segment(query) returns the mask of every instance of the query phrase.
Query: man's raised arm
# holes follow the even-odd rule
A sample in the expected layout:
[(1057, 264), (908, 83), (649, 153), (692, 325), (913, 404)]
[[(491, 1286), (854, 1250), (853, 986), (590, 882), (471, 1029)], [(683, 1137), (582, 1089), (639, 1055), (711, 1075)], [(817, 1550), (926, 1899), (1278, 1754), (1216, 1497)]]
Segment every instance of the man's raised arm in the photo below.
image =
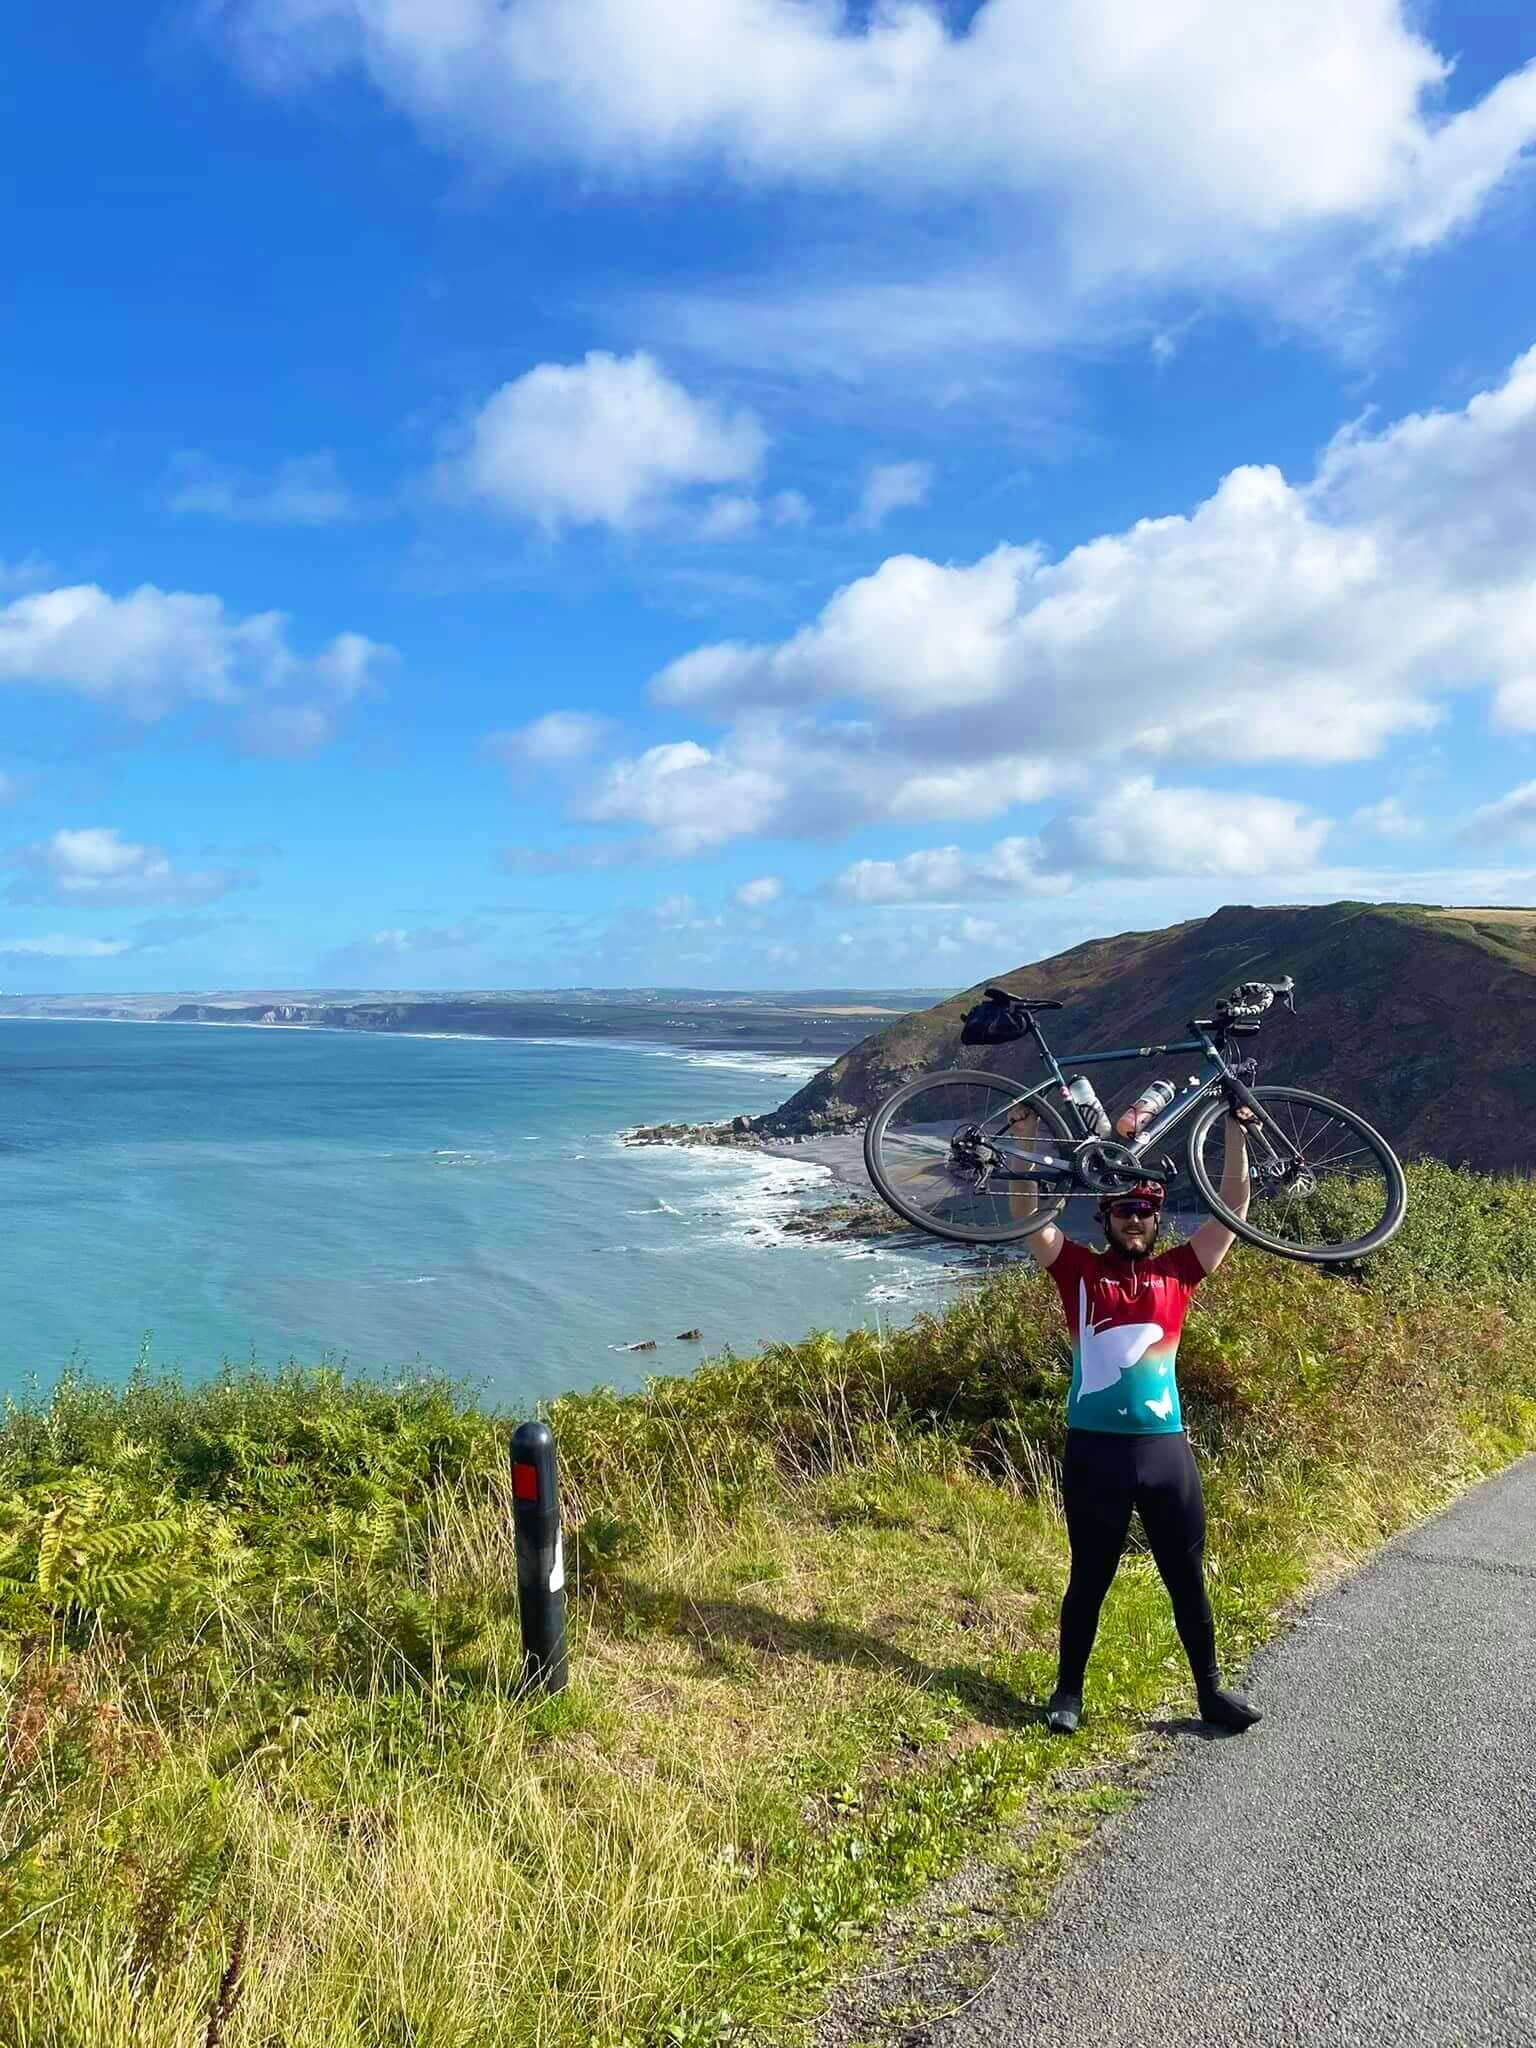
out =
[[(1251, 1112), (1244, 1108), (1236, 1115), (1230, 1109), (1225, 1120), (1225, 1146), (1222, 1178), (1219, 1191), (1223, 1204), (1238, 1216), (1246, 1218), (1251, 1191), (1248, 1163), (1248, 1152), (1244, 1123), (1253, 1121)], [(1206, 1273), (1214, 1272), (1236, 1240), (1235, 1234), (1213, 1217), (1191, 1234), (1189, 1242)]]
[[(1063, 1234), (1054, 1224), (1046, 1224), (1030, 1232), (1023, 1240), (1025, 1248), (1037, 1265), (1044, 1269), (1054, 1264), (1064, 1242)], [(1008, 1197), (1011, 1214), (1022, 1223), (1035, 1214), (1039, 1207), (1038, 1185), (1033, 1182), (1017, 1182), (1010, 1190)], [(1039, 1120), (1033, 1109), (1022, 1107), (1013, 1112), (1009, 1120), (1010, 1136), (1023, 1146), (1034, 1146), (1039, 1140)]]

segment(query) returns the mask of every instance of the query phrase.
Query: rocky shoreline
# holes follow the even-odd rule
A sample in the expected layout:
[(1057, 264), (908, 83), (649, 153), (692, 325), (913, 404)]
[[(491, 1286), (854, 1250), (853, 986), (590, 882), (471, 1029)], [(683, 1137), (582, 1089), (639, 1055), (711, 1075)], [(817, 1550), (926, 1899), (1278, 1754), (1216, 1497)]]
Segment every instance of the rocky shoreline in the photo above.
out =
[(879, 1200), (872, 1197), (866, 1200), (843, 1201), (805, 1209), (785, 1220), (782, 1229), (791, 1234), (820, 1237), (835, 1242), (863, 1241), (893, 1237), (918, 1239), (923, 1235)]
[(673, 1123), (636, 1127), (624, 1133), (625, 1143), (748, 1146), (769, 1149), (778, 1146), (799, 1146), (831, 1140), (860, 1140), (864, 1118), (851, 1111), (837, 1117), (818, 1112), (791, 1117), (779, 1109), (754, 1117), (741, 1114), (725, 1122), (699, 1124)]
[(712, 1124), (667, 1124), (637, 1128), (622, 1134), (625, 1144), (664, 1144), (753, 1150), (768, 1156), (804, 1161), (823, 1167), (842, 1192), (841, 1200), (808, 1203), (782, 1225), (787, 1233), (839, 1242), (866, 1241), (891, 1237), (919, 1238), (922, 1234), (895, 1214), (872, 1190), (863, 1162), (861, 1129), (855, 1125), (785, 1134), (770, 1129), (775, 1119), (739, 1116), (727, 1122)]
[(729, 1123), (713, 1124), (670, 1123), (647, 1127), (637, 1127), (622, 1134), (622, 1141), (628, 1145), (730, 1146), (763, 1149), (763, 1138), (753, 1129), (753, 1119), (739, 1115)]

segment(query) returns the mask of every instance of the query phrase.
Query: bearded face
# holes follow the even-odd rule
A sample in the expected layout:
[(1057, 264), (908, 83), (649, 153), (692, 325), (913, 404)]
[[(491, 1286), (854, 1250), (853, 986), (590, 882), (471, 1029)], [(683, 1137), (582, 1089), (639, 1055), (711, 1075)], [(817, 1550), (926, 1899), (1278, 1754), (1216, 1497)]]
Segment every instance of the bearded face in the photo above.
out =
[(1108, 1204), (1102, 1214), (1102, 1221), (1109, 1249), (1130, 1260), (1144, 1258), (1152, 1254), (1160, 1225), (1160, 1218), (1155, 1208), (1143, 1200)]

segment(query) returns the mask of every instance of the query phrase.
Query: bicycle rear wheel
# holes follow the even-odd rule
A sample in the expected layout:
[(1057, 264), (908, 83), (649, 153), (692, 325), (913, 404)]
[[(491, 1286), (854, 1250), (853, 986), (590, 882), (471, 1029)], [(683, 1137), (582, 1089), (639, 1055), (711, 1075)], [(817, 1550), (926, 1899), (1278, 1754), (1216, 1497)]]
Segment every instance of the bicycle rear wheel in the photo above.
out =
[[(1058, 1174), (1064, 1189), (1071, 1186), (1071, 1162), (1061, 1148), (1078, 1141), (1046, 1093), (1050, 1082), (1027, 1088), (1005, 1077), (977, 1071), (959, 1070), (917, 1078), (882, 1103), (865, 1128), (864, 1154), (871, 1181), (884, 1200), (904, 1219), (940, 1238), (975, 1244), (1015, 1242), (1056, 1219), (1065, 1201), (1048, 1190)], [(1010, 1134), (1009, 1118), (1027, 1108), (1039, 1119), (1039, 1141), (1029, 1145)], [(1040, 1179), (1009, 1179), (1033, 1166), (1040, 1167)], [(1033, 1193), (1038, 1204), (1026, 1219), (1022, 1207)]]
[(1216, 1098), (1199, 1116), (1188, 1138), (1190, 1173), (1210, 1213), (1240, 1237), (1272, 1253), (1308, 1263), (1329, 1264), (1360, 1258), (1382, 1247), (1396, 1233), (1406, 1212), (1407, 1192), (1404, 1171), (1387, 1141), (1357, 1114), (1320, 1095), (1296, 1088), (1259, 1086), (1250, 1091), (1263, 1109), (1263, 1122), (1246, 1128), (1252, 1191), (1247, 1218), (1239, 1217), (1221, 1200), (1220, 1187), (1225, 1140), (1214, 1137), (1227, 1112), (1224, 1101)]

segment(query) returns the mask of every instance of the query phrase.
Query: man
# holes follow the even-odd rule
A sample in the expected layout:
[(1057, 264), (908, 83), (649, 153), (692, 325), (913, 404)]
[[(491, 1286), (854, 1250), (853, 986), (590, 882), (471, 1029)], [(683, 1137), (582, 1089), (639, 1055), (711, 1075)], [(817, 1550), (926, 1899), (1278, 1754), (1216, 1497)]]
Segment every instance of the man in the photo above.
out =
[[(1103, 1602), (1122, 1554), (1133, 1508), (1139, 1511), (1192, 1670), (1202, 1719), (1226, 1730), (1246, 1730), (1262, 1717), (1247, 1701), (1219, 1685), (1212, 1612), (1203, 1581), (1205, 1519), (1201, 1480), (1182, 1423), (1175, 1368), (1178, 1339), (1193, 1292), (1227, 1255), (1235, 1235), (1212, 1218), (1172, 1251), (1154, 1253), (1164, 1190), (1146, 1181), (1099, 1203), (1097, 1213), (1108, 1244), (1101, 1255), (1071, 1241), (1053, 1225), (1042, 1226), (1023, 1240), (1033, 1258), (1056, 1282), (1072, 1339), (1073, 1361), (1062, 1485), (1072, 1564), (1061, 1612), (1058, 1678), (1046, 1715), (1052, 1731), (1070, 1735), (1079, 1726), (1085, 1672)], [(1249, 1188), (1244, 1108), (1227, 1116), (1221, 1199), (1236, 1215), (1247, 1215)], [(1013, 1119), (1014, 1135), (1026, 1145), (1038, 1137), (1038, 1118), (1024, 1110)], [(1032, 1189), (1014, 1198), (1015, 1213), (1029, 1214), (1039, 1206)]]

